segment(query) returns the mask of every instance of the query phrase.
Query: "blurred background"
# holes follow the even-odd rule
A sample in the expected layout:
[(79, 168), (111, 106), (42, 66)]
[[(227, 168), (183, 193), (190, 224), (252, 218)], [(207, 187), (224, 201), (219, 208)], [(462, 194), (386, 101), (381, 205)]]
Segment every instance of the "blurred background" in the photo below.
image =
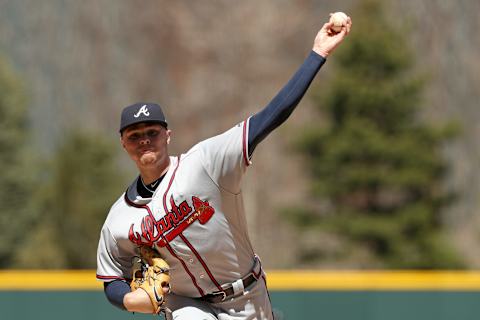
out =
[(150, 0), (136, 1), (96, 0), (73, 1), (0, 0), (0, 213), (0, 307), (3, 319), (43, 318), (47, 319), (128, 319), (142, 317), (119, 311), (108, 304), (95, 277), (98, 234), (110, 207), (138, 174), (119, 144), (118, 125), (122, 108), (138, 101), (153, 101), (163, 106), (173, 133), (171, 154), (180, 154), (202, 139), (222, 132), (263, 108), (296, 71), (310, 51), (315, 35), (333, 11), (346, 11), (353, 19), (353, 30), (346, 40), (328, 59), (294, 114), (257, 148), (243, 188), (251, 239), (267, 270), (276, 319), (316, 318), (369, 320), (442, 319), (477, 319), (480, 312), (480, 253), (480, 217), (479, 124), (480, 54), (480, 1), (470, 0), (339, 0), (185, 1)]
[(471, 0), (409, 0), (185, 1), (120, 1), (108, 0), (70, 1), (0, 0), (0, 156), (3, 168), (0, 178), (0, 269), (94, 269), (99, 231), (110, 206), (136, 176), (135, 168), (119, 145), (118, 125), (121, 108), (138, 101), (155, 101), (164, 107), (173, 133), (172, 154), (181, 153), (200, 140), (224, 131), (264, 107), (297, 69), (311, 49), (314, 38), (330, 12), (346, 11), (354, 21), (350, 36), (327, 61), (294, 114), (257, 149), (243, 187), (252, 242), (267, 269), (475, 269), (480, 267), (479, 169), (480, 108), (479, 104), (480, 72), (480, 2)]

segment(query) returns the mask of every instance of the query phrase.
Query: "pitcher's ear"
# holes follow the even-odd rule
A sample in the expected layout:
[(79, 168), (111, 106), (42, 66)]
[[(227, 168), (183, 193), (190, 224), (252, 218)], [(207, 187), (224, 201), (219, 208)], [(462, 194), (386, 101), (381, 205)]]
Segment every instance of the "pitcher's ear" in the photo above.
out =
[(172, 132), (173, 131), (168, 129), (166, 130), (167, 140), (167, 144), (169, 144), (171, 140)]

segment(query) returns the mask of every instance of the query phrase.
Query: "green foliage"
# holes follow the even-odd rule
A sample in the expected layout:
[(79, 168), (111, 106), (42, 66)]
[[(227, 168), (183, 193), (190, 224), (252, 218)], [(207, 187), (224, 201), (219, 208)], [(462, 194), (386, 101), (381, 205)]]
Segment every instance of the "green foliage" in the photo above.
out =
[(113, 142), (105, 140), (94, 134), (73, 131), (65, 137), (64, 141), (46, 167), (46, 174), (42, 183), (42, 188), (37, 195), (38, 207), (40, 214), (36, 227), (30, 234), (30, 238), (17, 258), (19, 266), (27, 266), (29, 261), (42, 268), (96, 268), (96, 252), (100, 230), (109, 208), (124, 190), (124, 177), (115, 165), (115, 148)]
[(24, 236), (23, 230), (31, 224), (31, 210), (30, 205), (31, 193), (34, 187), (32, 183), (32, 169), (35, 165), (29, 146), (29, 133), (27, 105), (23, 87), (18, 77), (10, 68), (4, 60), (0, 60), (0, 146), (0, 161), (2, 165), (2, 173), (0, 177), (0, 230), (2, 230), (0, 245), (0, 268), (8, 267), (13, 259), (13, 253), (18, 247)]
[(20, 80), (3, 60), (0, 60), (0, 158), (2, 165), (2, 173), (0, 177), (0, 240), (0, 268), (95, 268), (96, 251), (100, 229), (110, 206), (121, 193), (125, 185), (124, 177), (115, 165), (114, 143), (104, 140), (93, 134), (86, 134), (74, 130), (67, 132), (63, 143), (53, 155), (43, 163), (35, 158), (33, 147), (30, 143), (32, 134), (28, 121), (28, 112), (25, 92)]
[[(392, 28), (385, 19), (379, 1), (364, 1), (353, 16), (354, 24), (353, 32), (335, 54), (337, 65), (335, 76), (326, 90), (326, 96), (318, 101), (319, 110), (330, 121), (326, 128), (315, 127), (305, 131), (300, 138), (300, 150), (307, 156), (312, 180), (312, 194), (322, 209), (301, 209), (301, 214), (304, 228), (316, 227), (344, 237), (349, 245), (366, 246), (377, 262), (392, 268), (456, 268), (463, 266), (442, 236), (440, 211), (453, 197), (442, 188), (447, 166), (441, 155), (441, 147), (454, 133), (449, 125), (439, 128), (434, 128), (418, 120), (424, 79), (412, 74), (413, 58), (401, 33)], [(295, 214), (291, 212), (286, 214), (291, 217)]]

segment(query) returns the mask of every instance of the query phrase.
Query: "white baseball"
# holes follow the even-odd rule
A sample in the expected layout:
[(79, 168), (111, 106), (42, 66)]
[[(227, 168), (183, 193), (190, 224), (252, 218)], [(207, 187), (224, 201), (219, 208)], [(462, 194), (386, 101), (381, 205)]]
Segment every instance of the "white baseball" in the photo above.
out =
[(346, 26), (348, 18), (348, 17), (345, 13), (341, 12), (334, 12), (330, 17), (330, 22), (333, 22), (332, 30), (337, 33), (341, 31), (342, 27), (342, 26)]

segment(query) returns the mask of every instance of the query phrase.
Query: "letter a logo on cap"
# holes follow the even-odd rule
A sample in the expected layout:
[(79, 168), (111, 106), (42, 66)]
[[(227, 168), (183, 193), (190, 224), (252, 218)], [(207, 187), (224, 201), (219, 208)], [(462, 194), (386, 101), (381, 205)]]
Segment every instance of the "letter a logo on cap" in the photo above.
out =
[(147, 105), (143, 105), (138, 111), (135, 115), (134, 113), (134, 117), (137, 118), (141, 115), (139, 114), (144, 114), (145, 116), (149, 116), (150, 114), (148, 110)]

